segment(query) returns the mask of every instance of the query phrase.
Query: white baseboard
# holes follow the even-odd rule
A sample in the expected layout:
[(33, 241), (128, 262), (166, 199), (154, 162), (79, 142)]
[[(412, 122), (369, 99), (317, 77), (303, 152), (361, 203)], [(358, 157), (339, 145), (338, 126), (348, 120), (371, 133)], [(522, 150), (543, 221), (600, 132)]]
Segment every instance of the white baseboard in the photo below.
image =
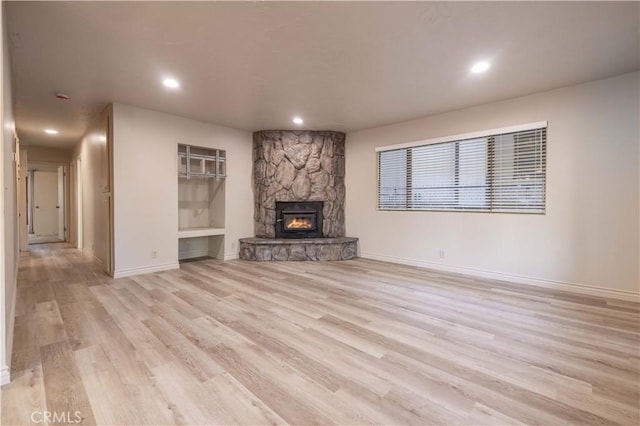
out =
[(3, 385), (8, 384), (10, 381), (10, 372), (9, 368), (5, 366), (1, 369), (0, 370), (0, 386)]
[(134, 268), (124, 269), (114, 271), (113, 277), (114, 279), (137, 275), (164, 271), (179, 268), (179, 262), (171, 262), (163, 264), (156, 265), (152, 265)]
[(361, 253), (362, 258), (427, 268), (440, 271), (451, 272), (516, 283), (570, 292), (578, 294), (610, 298), (621, 300), (636, 302), (640, 302), (640, 293), (636, 293), (624, 291), (591, 286), (587, 285), (539, 278), (518, 275), (472, 268), (436, 263), (431, 262), (370, 253)]

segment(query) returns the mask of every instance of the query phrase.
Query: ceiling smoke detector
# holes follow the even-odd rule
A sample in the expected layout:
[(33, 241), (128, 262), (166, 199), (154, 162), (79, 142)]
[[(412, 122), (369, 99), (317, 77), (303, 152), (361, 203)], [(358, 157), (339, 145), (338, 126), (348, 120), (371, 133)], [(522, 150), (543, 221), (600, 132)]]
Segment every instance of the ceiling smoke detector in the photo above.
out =
[(70, 96), (64, 93), (58, 92), (60, 93), (56, 93), (55, 96), (57, 99), (64, 100), (68, 100)]

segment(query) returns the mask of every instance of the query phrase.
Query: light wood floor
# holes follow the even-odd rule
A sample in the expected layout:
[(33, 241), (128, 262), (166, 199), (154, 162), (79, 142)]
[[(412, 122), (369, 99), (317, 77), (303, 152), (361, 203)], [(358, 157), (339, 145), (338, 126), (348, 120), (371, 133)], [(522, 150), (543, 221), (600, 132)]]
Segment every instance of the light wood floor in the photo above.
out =
[(56, 235), (40, 235), (28, 234), (28, 244), (31, 245), (36, 244), (53, 243), (62, 242), (64, 241), (58, 237), (60, 236)]
[(2, 425), (27, 424), (32, 412), (81, 413), (84, 423), (115, 424), (448, 424), (639, 424), (639, 304), (531, 288), (361, 259), (342, 262), (267, 263), (203, 261), (185, 264), (178, 270), (117, 280), (103, 276), (96, 264), (65, 244), (39, 246), (21, 258), (12, 367), (14, 382), (2, 388)]

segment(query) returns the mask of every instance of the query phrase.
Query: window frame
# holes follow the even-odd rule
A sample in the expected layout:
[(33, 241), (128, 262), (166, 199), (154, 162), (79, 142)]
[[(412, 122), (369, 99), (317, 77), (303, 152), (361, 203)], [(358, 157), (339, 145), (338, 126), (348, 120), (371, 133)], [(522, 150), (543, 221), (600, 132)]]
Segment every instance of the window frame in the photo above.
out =
[[(548, 121), (539, 121), (519, 125), (441, 137), (383, 146), (375, 148), (376, 156), (376, 211), (414, 211), (496, 213), (546, 215), (547, 207), (547, 163), (546, 159), (548, 136)], [(454, 143), (454, 149), (458, 151), (460, 141), (487, 138), (487, 151), (486, 168), (487, 192), (486, 208), (455, 208), (421, 207), (417, 208), (412, 206), (412, 199), (411, 186), (407, 183), (405, 207), (389, 207), (380, 205), (380, 179), (381, 175), (380, 168), (380, 152), (406, 150), (408, 159), (412, 148), (445, 143)], [(493, 175), (493, 151), (495, 147), (494, 143), (497, 136), (520, 132), (532, 131), (533, 130), (543, 130), (545, 135), (541, 149), (541, 159), (543, 166), (543, 184), (541, 209), (516, 209), (494, 208), (493, 186), (490, 182)], [(459, 180), (460, 174), (458, 161), (456, 161), (455, 181)], [(408, 181), (411, 170), (410, 159), (407, 163), (406, 173)]]

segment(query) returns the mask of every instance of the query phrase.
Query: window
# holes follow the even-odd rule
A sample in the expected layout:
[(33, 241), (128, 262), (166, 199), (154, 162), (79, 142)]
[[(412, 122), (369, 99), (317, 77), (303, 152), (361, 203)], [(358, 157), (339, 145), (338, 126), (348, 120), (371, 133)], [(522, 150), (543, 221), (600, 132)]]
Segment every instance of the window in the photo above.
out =
[(384, 165), (384, 173), (379, 173), (378, 188), (379, 207), (383, 205), (387, 208), (395, 209), (398, 208), (405, 208), (407, 204), (407, 150), (397, 150), (380, 153), (384, 157), (379, 157), (379, 163)]
[(386, 210), (453, 210), (493, 212), (545, 213), (546, 143), (546, 122), (503, 129), (383, 148), (378, 148), (378, 208)]

